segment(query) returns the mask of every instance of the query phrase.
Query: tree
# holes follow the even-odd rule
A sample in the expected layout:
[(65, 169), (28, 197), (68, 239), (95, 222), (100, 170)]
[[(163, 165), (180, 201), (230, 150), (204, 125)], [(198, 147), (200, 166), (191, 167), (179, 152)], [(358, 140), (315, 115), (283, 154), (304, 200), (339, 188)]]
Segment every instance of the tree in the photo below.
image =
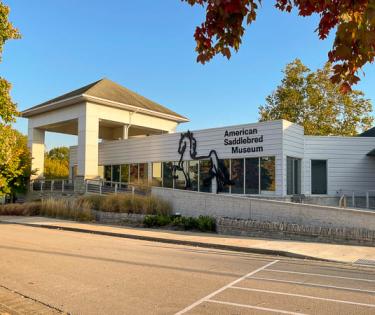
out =
[[(15, 121), (15, 117), (18, 113), (16, 108), (16, 104), (12, 102), (9, 92), (11, 87), (10, 83), (4, 79), (5, 78), (0, 77), (0, 124), (7, 124)], [(6, 41), (10, 39), (16, 39), (21, 37), (19, 33), (8, 20), (9, 8), (3, 4), (1, 0), (0, 1), (0, 63), (2, 59), (2, 55), (3, 47)]]
[(9, 125), (0, 125), (0, 132), (1, 136), (0, 149), (0, 197), (7, 194), (14, 195), (18, 192), (23, 192), (27, 187), (27, 182), (31, 174), (31, 155), (27, 147), (27, 137), (23, 135)]
[(68, 147), (63, 146), (61, 147), (57, 147), (52, 149), (47, 153), (47, 157), (51, 159), (63, 161), (69, 162), (69, 153), (70, 151)]
[[(31, 171), (29, 169), (30, 156), (27, 149), (24, 136), (11, 127), (11, 123), (15, 121), (15, 117), (18, 113), (16, 108), (16, 104), (12, 101), (9, 93), (11, 86), (4, 78), (0, 77), (0, 134), (1, 138), (0, 143), (0, 196), (7, 194), (12, 194), (17, 187), (20, 187), (24, 174), (29, 175)], [(2, 55), (3, 47), (6, 41), (10, 39), (16, 39), (20, 37), (18, 32), (8, 20), (9, 8), (0, 1), (0, 62)]]
[(58, 147), (52, 149), (45, 154), (45, 163), (44, 176), (48, 179), (63, 179), (69, 177), (69, 147)]
[(259, 107), (260, 121), (285, 119), (303, 126), (307, 135), (341, 135), (345, 136), (354, 135), (360, 131), (371, 127), (372, 123), (374, 119), (371, 115), (372, 107), (370, 100), (366, 99), (363, 92), (356, 90), (352, 90), (345, 94), (339, 93), (339, 85), (334, 83), (329, 79), (332, 73), (331, 66), (328, 62), (324, 68), (313, 72), (308, 68), (298, 59), (288, 64), (283, 72), (284, 76), (280, 84), (273, 93), (266, 98), (266, 104)]
[[(365, 64), (373, 62), (375, 55), (375, 0), (318, 0), (314, 1), (308, 0), (274, 0), (276, 8), (282, 11), (290, 12), (295, 7), (298, 11), (299, 15), (304, 17), (319, 13), (320, 20), (317, 30), (320, 39), (325, 39), (332, 29), (336, 29), (336, 34), (332, 49), (328, 53), (328, 61), (335, 64), (331, 78), (332, 82), (339, 83), (342, 92), (348, 92), (353, 84), (359, 82), (358, 72)], [(196, 41), (197, 61), (203, 63), (207, 62), (217, 54), (221, 53), (229, 59), (231, 55), (231, 48), (238, 52), (245, 29), (244, 20), (248, 25), (256, 21), (257, 11), (261, 0), (183, 0), (192, 5), (200, 5), (206, 7), (206, 14), (205, 21), (197, 27), (194, 36)]]

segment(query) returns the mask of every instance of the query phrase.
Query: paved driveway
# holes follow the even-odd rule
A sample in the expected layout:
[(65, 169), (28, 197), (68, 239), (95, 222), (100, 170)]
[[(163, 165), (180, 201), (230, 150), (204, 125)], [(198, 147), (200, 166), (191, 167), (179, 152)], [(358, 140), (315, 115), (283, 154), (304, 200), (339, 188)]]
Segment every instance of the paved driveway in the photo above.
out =
[(335, 264), (296, 260), (266, 256), (196, 248), (187, 246), (169, 245), (158, 243), (71, 232), (28, 227), (16, 225), (0, 224), (0, 286), (4, 286), (43, 303), (73, 314), (275, 314), (375, 314), (375, 269)]

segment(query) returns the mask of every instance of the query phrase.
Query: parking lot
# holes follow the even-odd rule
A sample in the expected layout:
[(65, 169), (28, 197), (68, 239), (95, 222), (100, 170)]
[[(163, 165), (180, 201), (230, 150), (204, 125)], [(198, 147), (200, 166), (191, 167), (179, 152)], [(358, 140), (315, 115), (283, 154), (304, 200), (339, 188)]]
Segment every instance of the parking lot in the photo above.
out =
[(200, 299), (176, 314), (244, 314), (265, 313), (296, 314), (375, 314), (375, 274), (356, 270), (350, 271), (332, 267), (306, 264), (301, 264), (286, 261), (274, 260)]
[[(51, 307), (50, 314), (57, 311), (75, 314), (262, 314), (375, 314), (375, 268), (306, 260), (302, 260), (217, 250), (95, 235), (6, 224), (0, 224), (0, 286), (25, 297), (28, 302), (33, 301)], [(0, 294), (0, 304), (4, 309), (12, 310), (6, 299)]]

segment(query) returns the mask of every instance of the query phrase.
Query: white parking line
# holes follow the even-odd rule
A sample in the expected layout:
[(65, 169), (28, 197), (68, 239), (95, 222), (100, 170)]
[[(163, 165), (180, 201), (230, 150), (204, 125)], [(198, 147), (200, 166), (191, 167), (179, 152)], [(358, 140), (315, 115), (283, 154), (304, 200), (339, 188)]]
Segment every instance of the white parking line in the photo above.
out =
[(299, 281), (293, 281), (276, 279), (272, 278), (258, 277), (248, 277), (248, 279), (262, 280), (269, 281), (279, 282), (283, 283), (298, 284), (309, 286), (327, 288), (340, 289), (342, 290), (355, 291), (367, 293), (375, 293), (375, 291), (346, 287), (327, 285), (325, 285), (314, 283)]
[(260, 307), (251, 305), (234, 303), (221, 301), (215, 300), (207, 300), (204, 302), (208, 302), (221, 304), (233, 306), (246, 308), (259, 310), (272, 312), (284, 314), (297, 315), (305, 315), (307, 314), (301, 313), (291, 312), (287, 311), (269, 308)]
[(375, 280), (359, 278), (346, 277), (340, 276), (329, 275), (314, 273), (309, 273), (292, 271), (284, 270), (271, 269), (263, 270), (263, 271), (270, 272), (272, 272), (287, 273), (303, 275), (308, 275), (324, 277), (335, 278), (349, 280), (361, 281), (370, 282), (375, 282)]
[(225, 290), (230, 287), (244, 280), (245, 279), (250, 277), (257, 273), (274, 264), (278, 262), (280, 260), (275, 260), (271, 262), (237, 279), (230, 283), (215, 291), (199, 300), (180, 311), (175, 314), (176, 315), (180, 315), (185, 313), (204, 302), (208, 301), (209, 299)]
[(232, 286), (231, 289), (235, 289), (248, 291), (266, 293), (272, 294), (289, 296), (305, 298), (319, 300), (333, 302), (348, 304), (362, 306), (371, 307), (375, 308), (375, 304), (371, 304), (355, 302), (334, 299), (324, 298), (298, 294), (281, 292), (277, 291), (265, 290), (259, 289), (255, 289), (242, 287)]

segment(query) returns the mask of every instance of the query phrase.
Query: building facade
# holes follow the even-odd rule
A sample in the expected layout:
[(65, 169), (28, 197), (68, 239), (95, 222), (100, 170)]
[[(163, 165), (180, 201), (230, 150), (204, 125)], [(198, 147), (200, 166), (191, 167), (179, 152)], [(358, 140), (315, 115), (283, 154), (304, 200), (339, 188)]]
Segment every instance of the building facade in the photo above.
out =
[[(284, 120), (274, 121), (193, 131), (197, 154), (193, 160), (190, 155), (190, 143), (186, 140), (187, 148), (183, 156), (183, 167), (191, 180), (191, 190), (207, 192), (216, 192), (216, 182), (215, 177), (208, 183), (204, 180), (210, 177), (211, 161), (207, 157), (210, 151), (215, 150), (220, 161), (228, 170), (232, 184), (224, 186), (223, 193), (270, 196), (279, 197), (298, 194), (322, 196), (336, 196), (343, 192), (375, 190), (375, 157), (368, 155), (375, 147), (375, 137), (335, 137), (305, 136), (302, 127)], [(181, 155), (178, 151), (182, 132), (112, 141), (105, 141), (99, 144), (98, 176), (105, 181), (114, 183), (147, 184), (169, 188), (185, 189), (186, 181), (182, 171), (177, 170), (173, 177), (174, 166), (178, 165)], [(70, 167), (73, 175), (77, 162), (77, 147), (71, 147)]]
[(107, 79), (103, 79), (26, 110), (21, 114), (29, 119), (29, 144), (33, 158), (33, 169), (37, 170), (35, 177), (43, 178), (44, 160), (44, 136), (46, 131), (78, 135), (78, 145), (70, 148), (70, 177), (79, 180), (100, 179), (107, 185), (150, 185), (176, 189), (188, 189), (192, 191), (274, 197), (278, 198), (295, 195), (318, 196), (339, 196), (345, 191), (375, 191), (375, 130), (366, 131), (361, 137), (305, 136), (303, 127), (284, 120), (263, 122), (178, 133), (176, 129), (180, 123), (187, 122), (187, 118)]

